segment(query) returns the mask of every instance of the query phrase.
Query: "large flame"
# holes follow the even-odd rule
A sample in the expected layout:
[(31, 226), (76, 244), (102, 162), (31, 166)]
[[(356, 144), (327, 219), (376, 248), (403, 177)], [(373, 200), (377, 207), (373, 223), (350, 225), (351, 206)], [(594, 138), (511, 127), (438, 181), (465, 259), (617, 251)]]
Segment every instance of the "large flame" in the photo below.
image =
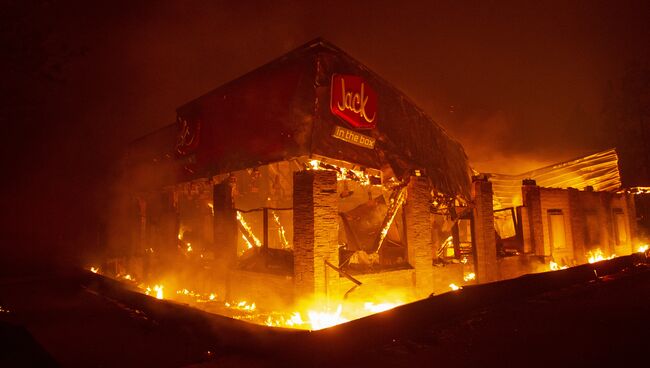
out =
[(608, 260), (612, 259), (616, 257), (615, 253), (608, 257), (606, 257), (600, 249), (601, 248), (597, 248), (597, 249), (593, 251), (594, 252), (590, 251), (587, 253), (588, 261), (590, 263), (594, 263), (599, 262), (604, 260)]

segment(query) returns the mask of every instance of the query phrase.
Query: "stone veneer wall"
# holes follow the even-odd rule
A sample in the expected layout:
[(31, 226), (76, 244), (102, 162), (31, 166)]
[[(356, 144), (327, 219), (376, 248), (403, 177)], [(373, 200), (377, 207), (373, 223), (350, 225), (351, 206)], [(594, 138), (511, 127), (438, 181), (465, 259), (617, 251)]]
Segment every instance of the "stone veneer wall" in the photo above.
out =
[[(528, 226), (523, 226), (524, 239), (533, 239), (535, 255), (546, 257), (543, 262), (548, 262), (551, 256), (557, 262), (568, 265), (587, 263), (587, 252), (599, 248), (606, 255), (623, 255), (631, 253), (634, 249), (636, 236), (636, 225), (634, 200), (628, 195), (605, 192), (581, 191), (576, 189), (542, 188), (532, 184), (522, 186), (525, 208), (521, 213), (527, 213)], [(551, 249), (548, 216), (548, 209), (561, 209), (564, 216), (567, 248), (563, 250)], [(616, 236), (614, 220), (614, 209), (621, 209), (626, 221), (627, 241), (622, 244), (616, 245)], [(598, 239), (592, 239), (587, 243), (588, 235), (587, 214), (592, 213), (597, 221), (598, 231)], [(541, 234), (543, 247), (539, 247), (537, 238)]]
[(293, 197), (294, 251), (294, 286), (297, 299), (313, 297), (319, 299), (333, 297), (338, 294), (337, 286), (339, 277), (338, 273), (326, 265), (326, 261), (337, 267), (339, 263), (338, 256), (338, 210), (337, 179), (336, 172), (323, 170), (309, 170), (294, 173)]
[(527, 215), (527, 220), (526, 224), (529, 230), (529, 233), (523, 237), (525, 241), (530, 239), (530, 244), (524, 244), (524, 249), (530, 249), (535, 254), (540, 255), (544, 255), (544, 244), (542, 218), (540, 195), (540, 187), (533, 185), (522, 185), (522, 191), (523, 203), (525, 207), (525, 211)]
[(492, 184), (486, 180), (475, 180), (472, 184), (472, 191), (474, 206), (473, 213), (474, 221), (475, 253), (476, 275), (478, 283), (483, 283), (495, 281), (499, 279), (496, 251), (496, 243), (493, 208), (493, 197)]
[(433, 292), (433, 270), (432, 266), (433, 258), (433, 250), (431, 238), (432, 230), (432, 224), (430, 220), (431, 187), (427, 178), (416, 176), (411, 176), (407, 188), (407, 198), (404, 205), (405, 222), (409, 265), (410, 264), (414, 269), (415, 284), (417, 297), (425, 297), (429, 295)]
[[(635, 236), (636, 238), (635, 229), (636, 215), (632, 215), (634, 208), (634, 203), (633, 199), (628, 199), (626, 194), (611, 194), (609, 201), (609, 206), (612, 211), (610, 212), (612, 217), (611, 228), (612, 233), (611, 248), (611, 252), (617, 255), (624, 255), (636, 251), (635, 246)], [(621, 244), (617, 244), (613, 210), (616, 209), (614, 208), (623, 210), (623, 214), (626, 223), (627, 241)], [(633, 222), (629, 220), (633, 218)]]
[(569, 219), (573, 241), (572, 245), (573, 247), (573, 259), (578, 263), (585, 263), (587, 260), (585, 256), (587, 249), (586, 238), (584, 235), (587, 226), (586, 221), (586, 214), (585, 210), (589, 210), (583, 206), (582, 193), (576, 189), (570, 188), (567, 189), (568, 197), (568, 204), (571, 211), (571, 215)]

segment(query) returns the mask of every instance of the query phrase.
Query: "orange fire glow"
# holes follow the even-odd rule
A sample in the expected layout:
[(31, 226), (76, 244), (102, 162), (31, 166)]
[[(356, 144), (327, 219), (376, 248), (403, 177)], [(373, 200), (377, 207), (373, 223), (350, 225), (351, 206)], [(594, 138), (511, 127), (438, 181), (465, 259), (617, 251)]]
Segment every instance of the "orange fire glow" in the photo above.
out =
[(599, 248), (593, 251), (589, 251), (587, 254), (589, 264), (590, 263), (594, 263), (599, 262), (604, 260), (608, 260), (612, 259), (616, 257), (615, 253), (608, 257), (605, 256), (602, 251)]

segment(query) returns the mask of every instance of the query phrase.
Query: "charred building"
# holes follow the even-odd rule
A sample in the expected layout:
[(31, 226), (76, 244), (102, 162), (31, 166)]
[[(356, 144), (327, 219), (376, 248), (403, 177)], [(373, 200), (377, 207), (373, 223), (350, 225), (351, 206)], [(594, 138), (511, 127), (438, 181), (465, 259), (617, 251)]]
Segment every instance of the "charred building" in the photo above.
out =
[[(124, 226), (128, 251), (115, 252), (114, 273), (124, 266), (143, 280), (162, 276), (176, 284), (194, 284), (197, 289), (212, 287), (225, 299), (263, 300), (270, 305), (289, 305), (303, 299), (371, 298), (375, 294), (395, 289), (413, 299), (448, 290), (451, 283), (488, 282), (542, 269), (552, 260), (569, 265), (585, 261), (585, 252), (598, 245), (609, 253), (631, 253), (634, 246), (634, 207), (627, 194), (572, 189), (562, 183), (559, 189), (542, 188), (528, 178), (473, 174), (462, 146), (395, 87), (339, 49), (323, 40), (315, 40), (178, 108), (176, 122), (133, 142), (128, 150), (124, 173), (129, 186), (128, 213)], [(518, 195), (499, 197), (504, 180), (518, 188)]]

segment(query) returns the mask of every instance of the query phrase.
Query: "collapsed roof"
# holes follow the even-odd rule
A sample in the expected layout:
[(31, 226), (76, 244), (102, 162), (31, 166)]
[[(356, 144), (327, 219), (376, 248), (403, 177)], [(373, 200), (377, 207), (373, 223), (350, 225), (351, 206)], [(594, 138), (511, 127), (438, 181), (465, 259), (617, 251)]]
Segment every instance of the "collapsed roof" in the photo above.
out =
[[(446, 132), (402, 93), (369, 69), (336, 47), (321, 39), (317, 39), (178, 108), (176, 123), (134, 143), (130, 155), (136, 161), (162, 161), (173, 153), (175, 164), (167, 164), (177, 170), (176, 182), (234, 171), (303, 156), (323, 156), (381, 170), (390, 169), (398, 179), (406, 178), (414, 170), (419, 170), (429, 177), (435, 189), (450, 196), (470, 197), (470, 171), (466, 154), (460, 144), (448, 136)], [(361, 147), (332, 137), (332, 132), (336, 125), (354, 130), (330, 111), (331, 81), (334, 74), (360, 76), (377, 93), (376, 127), (359, 133), (376, 139), (374, 148)], [(174, 150), (174, 146), (188, 129), (195, 135), (182, 150)], [(150, 142), (163, 139), (168, 148), (161, 153), (159, 145)], [(145, 153), (148, 147), (154, 147), (157, 151), (155, 158)]]
[(609, 149), (604, 151), (577, 158), (572, 160), (555, 164), (517, 175), (493, 174), (488, 174), (493, 187), (495, 202), (495, 208), (506, 208), (521, 205), (522, 179), (533, 179), (540, 187), (559, 188), (572, 188), (584, 190), (588, 185), (597, 191), (618, 191), (621, 187), (621, 181), (618, 166), (618, 156), (615, 149)]

